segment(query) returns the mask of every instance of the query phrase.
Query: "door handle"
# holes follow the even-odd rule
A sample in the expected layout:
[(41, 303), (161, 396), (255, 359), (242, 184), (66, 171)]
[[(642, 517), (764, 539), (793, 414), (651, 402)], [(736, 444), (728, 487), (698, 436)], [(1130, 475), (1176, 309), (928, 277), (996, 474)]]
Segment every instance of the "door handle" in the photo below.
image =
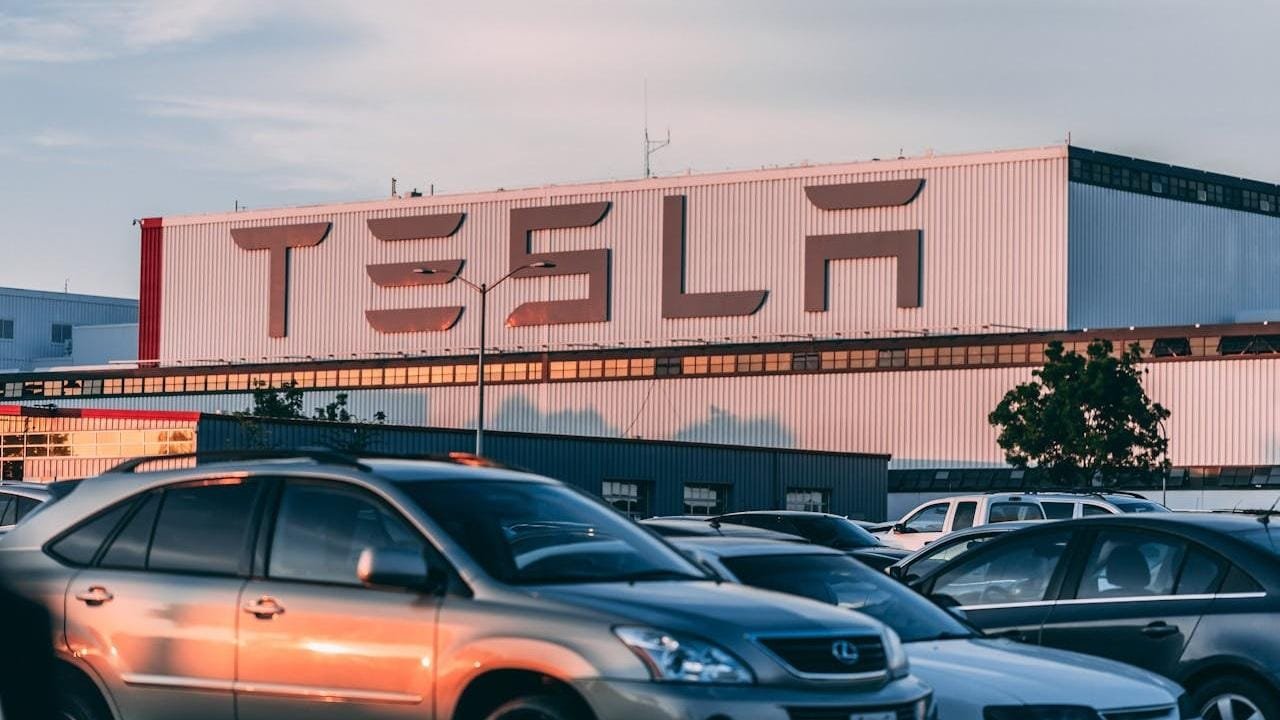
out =
[(1157, 621), (1149, 624), (1142, 629), (1142, 633), (1149, 638), (1157, 639), (1171, 636), (1180, 633), (1178, 626), (1172, 625), (1162, 621)]
[(103, 586), (94, 585), (89, 587), (86, 591), (75, 594), (76, 599), (81, 601), (92, 607), (100, 606), (110, 601), (115, 597)]
[(284, 613), (285, 609), (276, 599), (269, 596), (264, 596), (254, 601), (243, 605), (242, 608), (245, 612), (255, 615), (259, 619), (269, 620), (276, 616)]

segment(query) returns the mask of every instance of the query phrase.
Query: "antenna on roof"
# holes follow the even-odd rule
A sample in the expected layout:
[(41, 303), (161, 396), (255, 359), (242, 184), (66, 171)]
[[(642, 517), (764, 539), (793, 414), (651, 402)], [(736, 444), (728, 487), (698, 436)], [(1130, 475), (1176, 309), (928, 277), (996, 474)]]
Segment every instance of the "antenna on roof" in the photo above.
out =
[(653, 154), (669, 145), (671, 141), (669, 126), (667, 129), (665, 138), (661, 140), (650, 140), (648, 121), (648, 108), (647, 77), (644, 81), (644, 178), (652, 177), (651, 166), (651, 158)]

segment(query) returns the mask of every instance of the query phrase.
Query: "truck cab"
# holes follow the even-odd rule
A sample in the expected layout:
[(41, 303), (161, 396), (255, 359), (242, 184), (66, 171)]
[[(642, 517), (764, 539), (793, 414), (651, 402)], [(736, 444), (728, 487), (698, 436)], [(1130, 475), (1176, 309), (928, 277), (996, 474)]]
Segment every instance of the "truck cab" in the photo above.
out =
[(993, 523), (1045, 519), (1045, 511), (1038, 496), (1024, 493), (995, 493), (991, 494), (959, 496), (928, 501), (918, 506), (889, 528), (881, 537), (886, 544), (914, 551), (953, 531)]

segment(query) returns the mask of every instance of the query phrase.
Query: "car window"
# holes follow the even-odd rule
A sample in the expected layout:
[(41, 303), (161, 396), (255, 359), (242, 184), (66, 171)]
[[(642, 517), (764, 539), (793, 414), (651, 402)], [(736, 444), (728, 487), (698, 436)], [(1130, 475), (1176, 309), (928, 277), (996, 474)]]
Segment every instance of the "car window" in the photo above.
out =
[(941, 566), (979, 546), (996, 535), (995, 533), (972, 536), (925, 552), (910, 565), (908, 570), (911, 575), (922, 578), (928, 575)]
[(15, 499), (16, 509), (16, 513), (15, 522), (20, 522), (33, 510), (40, 505), (40, 501), (26, 497), (18, 497)]
[(952, 568), (943, 571), (933, 585), (931, 593), (949, 598), (962, 606), (988, 604), (1043, 601), (1050, 583), (1070, 539), (1070, 532), (1054, 532), (1020, 537), (1012, 542), (979, 553), (967, 561), (962, 559)]
[(1103, 530), (1097, 535), (1078, 588), (1076, 597), (1080, 599), (1134, 597), (1171, 595), (1186, 547), (1181, 541), (1163, 536), (1128, 530)]
[(949, 503), (940, 503), (927, 506), (918, 511), (903, 523), (905, 532), (920, 533), (943, 532), (945, 528), (945, 521), (950, 507)]
[(290, 482), (284, 491), (275, 527), (267, 573), (274, 579), (298, 580), (359, 585), (356, 569), (360, 554), (366, 549), (400, 549), (425, 554), (426, 546), (420, 535), (394, 510), (370, 494), (360, 490), (329, 483)]
[(59, 559), (74, 565), (89, 565), (106, 539), (114, 530), (132, 505), (133, 500), (119, 504), (82, 523), (52, 543), (49, 547), (50, 553)]
[(1223, 594), (1255, 593), (1262, 592), (1262, 587), (1249, 575), (1233, 564), (1228, 571), (1219, 592)]
[(1036, 520), (1043, 519), (1045, 514), (1038, 503), (1014, 501), (991, 502), (988, 512), (988, 523), (994, 523), (1015, 521)]
[(1111, 503), (1124, 513), (1144, 513), (1155, 512), (1160, 513), (1171, 512), (1168, 508), (1156, 502), (1139, 498), (1108, 498)]
[(972, 632), (948, 613), (905, 586), (845, 555), (820, 555), (786, 554), (725, 558), (721, 561), (744, 584), (813, 599), (864, 613), (892, 627), (906, 643), (952, 637), (970, 637)]
[(1091, 504), (1084, 504), (1082, 508), (1082, 517), (1111, 515), (1114, 514), (1111, 510), (1103, 506)]
[(14, 497), (9, 495), (0, 495), (0, 526), (12, 525), (16, 523), (16, 503)]
[(957, 503), (952, 525), (952, 530), (960, 530), (969, 528), (973, 526), (976, 515), (977, 507), (977, 503), (972, 501), (966, 501)]
[(149, 555), (148, 570), (159, 571), (234, 574), (238, 572), (247, 546), (252, 512), (259, 484), (255, 479), (226, 479), (178, 486), (164, 490)]
[(670, 547), (603, 504), (581, 492), (559, 484), (513, 480), (407, 480), (396, 483), (442, 530), (489, 574), (500, 581), (515, 584), (618, 582), (647, 580), (707, 579), (704, 572)]
[(782, 523), (780, 519), (775, 516), (751, 514), (752, 515), (742, 515), (726, 516), (719, 519), (720, 523), (732, 524), (771, 530), (782, 531)]
[(803, 537), (817, 544), (843, 550), (880, 546), (880, 542), (875, 536), (846, 518), (818, 515), (811, 516), (791, 516), (786, 518), (788, 528), (781, 531)]
[(162, 493), (154, 492), (148, 495), (112, 541), (99, 564), (103, 567), (118, 569), (142, 569), (146, 567), (147, 554)]
[(1196, 547), (1191, 547), (1186, 553), (1174, 592), (1179, 595), (1188, 595), (1207, 594), (1215, 592), (1228, 564), (1215, 553)]
[(1041, 501), (1044, 515), (1046, 519), (1054, 520), (1069, 519), (1073, 517), (1075, 506), (1075, 502)]

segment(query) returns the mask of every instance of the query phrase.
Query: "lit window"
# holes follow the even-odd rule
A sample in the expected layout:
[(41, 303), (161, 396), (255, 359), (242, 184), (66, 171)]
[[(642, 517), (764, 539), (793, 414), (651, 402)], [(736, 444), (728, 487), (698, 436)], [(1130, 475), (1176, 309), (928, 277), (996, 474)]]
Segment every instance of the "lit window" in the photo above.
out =
[(459, 383), (477, 383), (477, 367), (474, 363), (468, 365), (458, 365), (454, 366), (454, 382)]
[(454, 366), (450, 365), (444, 366), (434, 366), (430, 368), (430, 382), (433, 384), (450, 384), (454, 382)]
[(212, 375), (207, 377), (206, 387), (209, 392), (219, 392), (227, 390), (227, 375)]
[(736, 356), (732, 355), (725, 355), (721, 356), (713, 356), (710, 360), (710, 373), (726, 374), (735, 372), (736, 366)]
[(338, 370), (338, 386), (343, 387), (353, 387), (358, 384), (359, 376), (359, 370)]
[(791, 369), (791, 354), (787, 353), (772, 353), (765, 356), (765, 370), (768, 372), (779, 372)]
[(706, 356), (691, 356), (682, 358), (682, 374), (707, 374), (710, 364), (710, 358)]
[(121, 394), (123, 391), (123, 379), (117, 378), (108, 378), (103, 381), (103, 394)]
[(561, 379), (572, 379), (577, 377), (577, 361), (553, 361), (550, 365), (550, 376), (552, 380)]
[(206, 376), (200, 375), (192, 375), (186, 377), (186, 392), (204, 392), (206, 388)]
[(164, 385), (164, 377), (146, 377), (143, 381), (143, 392), (149, 394), (162, 392)]
[(765, 360), (763, 354), (754, 354), (752, 355), (741, 355), (737, 357), (738, 372), (743, 373), (764, 372)]
[(337, 371), (317, 371), (315, 387), (335, 387), (338, 383), (338, 375)]
[(368, 368), (360, 371), (360, 386), (376, 386), (382, 384), (383, 373), (381, 368)]
[(384, 374), (384, 384), (389, 385), (402, 385), (406, 384), (406, 379), (407, 375), (406, 368), (401, 367), (397, 368), (386, 368)]
[(603, 376), (603, 362), (599, 360), (593, 360), (589, 361), (579, 361), (579, 373), (580, 377), (588, 377), (597, 378)]
[(138, 394), (142, 392), (142, 378), (124, 378), (123, 393), (126, 394)]
[(628, 361), (625, 359), (609, 359), (605, 360), (604, 373), (606, 377), (622, 377), (627, 375)]
[(830, 490), (795, 489), (790, 487), (786, 493), (786, 509), (790, 511), (829, 512), (830, 506)]
[(630, 375), (635, 376), (651, 376), (655, 374), (655, 358), (638, 358), (630, 360)]

